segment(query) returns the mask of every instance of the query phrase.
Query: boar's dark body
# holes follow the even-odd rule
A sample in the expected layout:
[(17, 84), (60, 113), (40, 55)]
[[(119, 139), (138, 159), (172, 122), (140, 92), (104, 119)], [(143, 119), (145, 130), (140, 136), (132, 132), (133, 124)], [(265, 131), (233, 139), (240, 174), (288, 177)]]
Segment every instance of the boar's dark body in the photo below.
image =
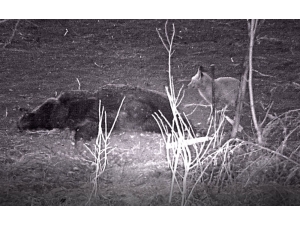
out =
[[(96, 137), (98, 133), (99, 113), (99, 100), (107, 115), (107, 120), (106, 124), (109, 131), (112, 126), (121, 103), (125, 96), (125, 99), (121, 108), (114, 130), (128, 130), (141, 131), (160, 132), (158, 125), (152, 115), (161, 111), (167, 120), (172, 124), (173, 116), (167, 96), (158, 92), (126, 85), (108, 85), (95, 92), (81, 91), (71, 91), (62, 93), (56, 98), (49, 98), (43, 103), (31, 112), (24, 114), (18, 122), (18, 126), (20, 130), (27, 130), (46, 129), (50, 130), (56, 128), (63, 129), (68, 128), (75, 131), (75, 141), (82, 139), (89, 140)], [(102, 126), (104, 128), (104, 120)]]

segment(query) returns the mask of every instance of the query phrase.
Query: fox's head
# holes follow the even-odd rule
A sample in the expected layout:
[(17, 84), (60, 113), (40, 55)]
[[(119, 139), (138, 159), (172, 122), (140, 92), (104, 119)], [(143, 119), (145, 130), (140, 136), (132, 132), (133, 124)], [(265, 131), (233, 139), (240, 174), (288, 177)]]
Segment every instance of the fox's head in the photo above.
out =
[(191, 82), (188, 84), (188, 88), (197, 88), (200, 83), (201, 85), (201, 80), (203, 77), (204, 76), (203, 71), (204, 70), (202, 66), (201, 65), (198, 69), (197, 73), (191, 78)]

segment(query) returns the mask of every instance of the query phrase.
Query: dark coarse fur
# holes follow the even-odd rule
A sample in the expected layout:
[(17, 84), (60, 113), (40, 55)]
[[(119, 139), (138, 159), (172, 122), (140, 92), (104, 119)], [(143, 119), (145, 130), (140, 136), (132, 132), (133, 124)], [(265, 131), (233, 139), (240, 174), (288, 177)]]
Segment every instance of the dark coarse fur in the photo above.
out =
[[(84, 91), (73, 91), (69, 92), (65, 92), (60, 95), (56, 98), (49, 98), (42, 104), (29, 113), (25, 113), (18, 122), (18, 128), (21, 130), (25, 130), (46, 129), (50, 130), (56, 128), (64, 129), (68, 127), (72, 129), (77, 125), (71, 126), (81, 121), (82, 121), (85, 115), (81, 112), (83, 111), (88, 112), (91, 105), (91, 101), (87, 101), (92, 94), (88, 92)], [(93, 104), (95, 103), (95, 98), (94, 99)]]
[[(96, 137), (98, 132), (99, 114), (99, 100), (101, 101), (101, 105), (107, 113), (107, 129), (110, 130), (117, 115), (118, 110), (124, 97), (125, 99), (121, 108), (114, 130), (128, 130), (141, 131), (160, 132), (158, 125), (152, 115), (160, 111), (171, 124), (173, 117), (167, 96), (162, 93), (126, 85), (108, 85), (95, 92), (81, 91), (76, 91), (64, 92), (56, 98), (49, 98), (43, 104), (39, 106), (30, 113), (26, 113), (18, 122), (18, 126), (20, 130), (51, 129), (56, 128), (63, 129), (68, 128), (75, 131), (75, 141), (80, 139), (89, 140)], [(102, 129), (105, 125), (103, 120)]]
[[(35, 109), (30, 113), (25, 113), (18, 122), (18, 128), (22, 130), (26, 130), (27, 129), (32, 130), (41, 128), (48, 129), (50, 130), (54, 128), (58, 125), (60, 121), (56, 120), (55, 121), (55, 125), (53, 120), (53, 116), (52, 116), (58, 107), (62, 108), (61, 107), (58, 100), (54, 98), (49, 98), (40, 106)], [(47, 113), (50, 112), (52, 113)]]

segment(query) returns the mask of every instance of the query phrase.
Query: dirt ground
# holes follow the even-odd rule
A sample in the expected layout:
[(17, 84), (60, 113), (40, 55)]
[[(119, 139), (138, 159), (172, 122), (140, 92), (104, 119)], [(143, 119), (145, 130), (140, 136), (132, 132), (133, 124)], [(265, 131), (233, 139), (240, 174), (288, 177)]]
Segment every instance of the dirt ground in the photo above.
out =
[[(179, 190), (175, 190), (174, 198), (171, 204), (168, 201), (170, 190), (171, 174), (167, 162), (163, 143), (160, 134), (130, 132), (114, 133), (110, 141), (112, 151), (108, 157), (108, 165), (99, 182), (97, 194), (91, 195), (93, 186), (91, 181), (93, 177), (94, 167), (89, 153), (83, 144), (76, 149), (72, 143), (72, 135), (69, 131), (33, 132), (20, 133), (15, 125), (24, 108), (33, 109), (48, 98), (68, 90), (84, 89), (94, 91), (107, 84), (127, 84), (164, 92), (168, 81), (168, 55), (157, 34), (156, 28), (163, 32), (165, 20), (21, 20), (11, 43), (2, 49), (11, 36), (16, 20), (11, 20), (0, 24), (0, 124), (0, 205), (179, 205), (181, 200)], [(185, 95), (182, 104), (198, 103), (201, 99), (197, 91), (185, 88), (200, 65), (207, 67), (212, 64), (216, 64), (216, 77), (231, 76), (239, 79), (243, 71), (242, 65), (248, 44), (247, 24), (246, 20), (170, 20), (169, 25), (174, 23), (176, 30), (172, 60), (172, 72), (176, 89), (184, 85)], [(254, 95), (259, 120), (263, 119), (265, 108), (270, 102), (275, 101), (269, 114), (278, 115), (291, 109), (299, 109), (300, 97), (300, 20), (266, 20), (258, 32), (254, 49)], [(255, 205), (253, 201), (235, 196), (229, 196), (208, 201), (204, 199), (200, 192), (196, 191), (189, 205)], [(193, 123), (205, 127), (209, 110), (203, 107), (199, 107), (189, 118)], [(254, 133), (251, 121), (249, 108), (246, 107), (241, 123), (245, 130), (241, 138), (253, 137)], [(286, 204), (279, 202), (258, 203), (259, 204)], [(190, 112), (191, 108), (184, 108), (186, 113)], [(299, 182), (293, 186), (299, 188)]]

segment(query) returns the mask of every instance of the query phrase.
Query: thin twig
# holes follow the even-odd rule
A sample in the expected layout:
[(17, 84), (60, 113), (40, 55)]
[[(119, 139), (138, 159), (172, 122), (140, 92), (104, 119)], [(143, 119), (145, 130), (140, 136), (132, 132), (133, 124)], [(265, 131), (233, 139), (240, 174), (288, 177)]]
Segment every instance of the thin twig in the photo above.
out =
[(41, 27), (31, 21), (27, 19), (25, 21), (35, 26), (36, 27)]
[(5, 20), (0, 20), (0, 24), (5, 22), (10, 20), (8, 19), (3, 19)]
[(261, 128), (266, 120), (266, 118), (269, 118), (269, 112), (273, 105), (274, 101), (272, 101), (270, 105), (268, 107), (267, 111), (263, 120), (260, 124)]
[(168, 36), (168, 32), (167, 28), (168, 20), (166, 20), (165, 27), (165, 35), (167, 39), (167, 41), (169, 45), (170, 49), (172, 47)]
[(81, 88), (81, 84), (78, 78), (76, 78), (78, 85), (78, 90), (82, 89)]
[(17, 20), (17, 21), (14, 27), (12, 34), (9, 39), (4, 45), (2, 48), (4, 48), (2, 49), (6, 48), (7, 45), (11, 44), (13, 37), (14, 39), (15, 33), (19, 24), (20, 20)]
[(166, 49), (169, 53), (169, 49), (165, 43), (160, 33), (159, 32), (159, 31), (156, 27), (156, 30), (161, 41), (163, 45)]
[(270, 77), (274, 77), (274, 76), (266, 74), (264, 74), (260, 72), (257, 70), (253, 69), (254, 72), (258, 73), (262, 76)]
[(292, 82), (293, 85), (297, 87), (295, 88), (300, 88), (300, 84), (296, 83), (297, 82)]

